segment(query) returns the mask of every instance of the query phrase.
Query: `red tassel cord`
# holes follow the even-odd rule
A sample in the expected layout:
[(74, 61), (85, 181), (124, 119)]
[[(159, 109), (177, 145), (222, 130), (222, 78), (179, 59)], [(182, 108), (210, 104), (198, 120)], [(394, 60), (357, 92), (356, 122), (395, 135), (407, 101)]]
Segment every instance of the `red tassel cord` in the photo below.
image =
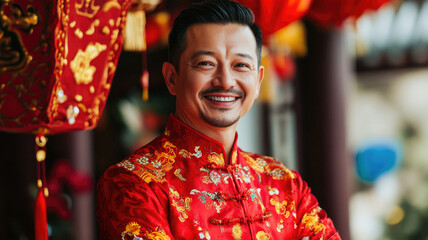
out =
[(44, 135), (38, 135), (35, 140), (36, 144), (35, 149), (36, 147), (37, 171), (37, 185), (39, 189), (38, 196), (37, 194), (35, 205), (35, 240), (48, 240), (47, 216), (46, 209), (46, 202), (45, 197), (49, 195), (46, 185), (45, 161), (46, 155), (46, 147), (47, 139)]
[(46, 210), (46, 203), (43, 191), (39, 191), (36, 199), (35, 208), (35, 239), (38, 240), (48, 240), (47, 217)]
[[(144, 72), (143, 73), (141, 79), (142, 86), (143, 90), (142, 97), (143, 101), (148, 101), (149, 96), (148, 92), (149, 78), (149, 74), (147, 70), (146, 69), (142, 71)], [(144, 52), (143, 54), (145, 54)]]

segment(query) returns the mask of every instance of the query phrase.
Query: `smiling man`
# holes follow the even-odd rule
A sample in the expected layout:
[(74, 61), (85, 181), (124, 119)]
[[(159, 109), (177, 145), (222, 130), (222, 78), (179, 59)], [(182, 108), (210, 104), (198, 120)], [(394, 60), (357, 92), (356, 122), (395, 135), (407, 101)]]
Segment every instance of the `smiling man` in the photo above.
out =
[(296, 172), (291, 171), (273, 158), (242, 151), (236, 144), (237, 138), (236, 127), (240, 118), (248, 112), (259, 93), (264, 70), (260, 63), (262, 39), (260, 28), (255, 24), (252, 12), (238, 3), (226, 0), (221, 0), (195, 4), (180, 13), (174, 22), (169, 38), (169, 62), (164, 63), (162, 71), (170, 93), (176, 96), (176, 112), (170, 118), (163, 134), (116, 165), (109, 168), (98, 183), (97, 215), (100, 228), (101, 239), (290, 239), (340, 239), (338, 234), (306, 184)]

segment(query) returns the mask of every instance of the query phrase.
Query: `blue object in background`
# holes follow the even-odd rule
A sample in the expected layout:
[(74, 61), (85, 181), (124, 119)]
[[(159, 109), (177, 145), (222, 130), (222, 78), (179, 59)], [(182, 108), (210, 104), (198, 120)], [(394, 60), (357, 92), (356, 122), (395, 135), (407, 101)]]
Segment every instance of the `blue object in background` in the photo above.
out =
[(358, 176), (363, 180), (369, 182), (373, 182), (377, 180), (381, 175), (395, 169), (400, 165), (402, 156), (402, 150), (401, 146), (399, 142), (394, 140), (379, 140), (375, 141), (371, 141), (366, 143), (361, 147), (358, 150), (355, 157), (356, 169)]

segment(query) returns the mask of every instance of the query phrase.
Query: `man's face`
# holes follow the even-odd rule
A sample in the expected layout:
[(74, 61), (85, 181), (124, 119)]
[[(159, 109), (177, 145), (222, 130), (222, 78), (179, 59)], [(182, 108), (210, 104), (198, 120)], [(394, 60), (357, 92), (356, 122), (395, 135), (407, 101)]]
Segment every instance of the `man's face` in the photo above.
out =
[(186, 48), (180, 58), (178, 74), (170, 63), (164, 63), (163, 73), (168, 87), (171, 94), (176, 95), (176, 116), (181, 120), (194, 128), (203, 132), (203, 128), (217, 128), (236, 127), (237, 122), (250, 108), (258, 95), (261, 81), (263, 77), (263, 67), (258, 67), (255, 39), (249, 27), (238, 24), (198, 24), (190, 27), (186, 33)]

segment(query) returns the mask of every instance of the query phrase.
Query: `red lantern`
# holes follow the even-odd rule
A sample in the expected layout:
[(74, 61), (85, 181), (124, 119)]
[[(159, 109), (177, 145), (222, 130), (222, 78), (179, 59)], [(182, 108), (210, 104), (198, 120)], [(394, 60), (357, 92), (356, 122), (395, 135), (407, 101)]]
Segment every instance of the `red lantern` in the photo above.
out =
[(295, 21), (299, 19), (306, 13), (310, 6), (312, 0), (237, 0), (242, 4), (251, 9), (255, 15), (256, 23), (260, 26), (264, 36), (266, 40), (267, 37), (278, 30)]
[(308, 13), (308, 17), (314, 20), (318, 23), (323, 26), (339, 25), (343, 23), (347, 18), (352, 17), (357, 18), (361, 16), (366, 10), (376, 10), (384, 4), (391, 0), (314, 0), (310, 8)]
[(122, 32), (129, 4), (129, 0), (112, 0), (108, 1), (90, 0), (39, 0), (33, 1), (19, 0), (1, 1), (1, 20), (0, 81), (0, 130), (23, 132), (32, 132), (40, 134), (50, 134), (67, 131), (94, 128), (104, 107), (123, 41)]
[(273, 64), (273, 68), (278, 77), (279, 81), (283, 82), (290, 81), (295, 77), (296, 67), (295, 63), (292, 57), (286, 54), (278, 54), (272, 56)]
[(32, 132), (36, 134), (36, 157), (38, 164), (38, 177), (37, 184), (40, 189), (36, 199), (35, 218), (36, 240), (47, 240), (46, 205), (44, 196), (48, 195), (46, 184), (44, 166), (46, 142), (44, 135), (75, 130), (91, 129), (95, 126), (104, 108), (123, 41), (122, 31), (131, 0), (7, 0), (0, 3), (0, 130), (20, 132)]

